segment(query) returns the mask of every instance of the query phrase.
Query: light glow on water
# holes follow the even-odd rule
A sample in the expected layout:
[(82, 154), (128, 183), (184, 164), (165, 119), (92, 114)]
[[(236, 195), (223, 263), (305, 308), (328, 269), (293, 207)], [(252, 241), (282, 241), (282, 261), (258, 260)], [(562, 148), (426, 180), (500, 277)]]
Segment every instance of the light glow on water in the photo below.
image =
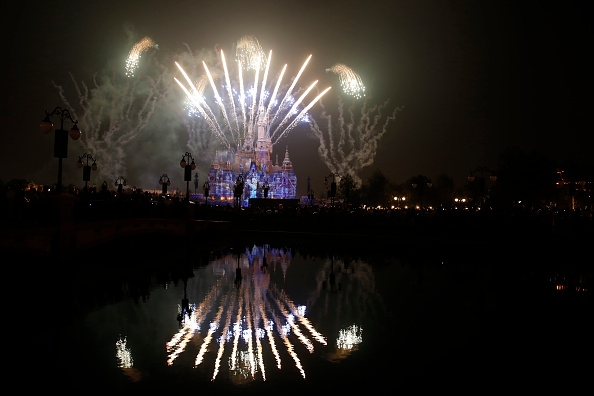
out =
[(363, 329), (356, 325), (352, 325), (344, 329), (340, 329), (338, 337), (336, 341), (338, 349), (351, 350), (357, 347), (362, 341), (362, 333)]
[(133, 361), (132, 354), (130, 349), (127, 345), (127, 337), (120, 337), (116, 343), (116, 356), (118, 363), (118, 367), (123, 368), (129, 368), (133, 367)]
[[(169, 354), (167, 362), (170, 367), (182, 353), (186, 352), (189, 345), (199, 341), (198, 351), (194, 361), (194, 368), (205, 364), (207, 356), (214, 352), (212, 382), (220, 374), (222, 361), (227, 358), (230, 375), (246, 380), (253, 380), (259, 377), (265, 382), (268, 374), (263, 353), (268, 350), (273, 354), (276, 369), (282, 368), (282, 360), (277, 341), (279, 340), (304, 379), (305, 372), (296, 348), (291, 339), (295, 339), (311, 354), (314, 350), (316, 344), (327, 346), (326, 339), (305, 316), (306, 308), (295, 304), (279, 286), (270, 282), (270, 274), (256, 254), (245, 254), (235, 261), (231, 255), (222, 261), (230, 268), (214, 270), (212, 274), (221, 274), (216, 286), (210, 289), (201, 302), (195, 304), (188, 317), (181, 323), (179, 331), (172, 335), (171, 340), (165, 344)], [(233, 278), (237, 273), (237, 267), (243, 272), (240, 284)], [(208, 320), (207, 332), (201, 337), (201, 327)], [(271, 253), (268, 262), (281, 261)]]

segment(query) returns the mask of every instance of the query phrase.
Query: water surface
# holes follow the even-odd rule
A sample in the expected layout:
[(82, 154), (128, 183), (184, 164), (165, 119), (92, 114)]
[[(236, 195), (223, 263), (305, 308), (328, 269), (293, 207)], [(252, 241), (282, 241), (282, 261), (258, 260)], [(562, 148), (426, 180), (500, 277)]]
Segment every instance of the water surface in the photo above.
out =
[(126, 258), (126, 267), (107, 257), (103, 261), (91, 260), (67, 271), (47, 267), (22, 277), (29, 286), (30, 304), (39, 308), (38, 327), (30, 329), (30, 370), (43, 372), (44, 386), (66, 389), (110, 390), (126, 392), (192, 390), (221, 392), (346, 391), (356, 389), (432, 389), (436, 386), (453, 389), (502, 387), (514, 383), (576, 382), (588, 367), (578, 362), (583, 353), (592, 350), (585, 310), (590, 307), (587, 272), (559, 270), (553, 257), (541, 268), (501, 262), (501, 257), (483, 256), (477, 259), (430, 249), (376, 254), (355, 253), (335, 243), (332, 250), (257, 241), (177, 257), (167, 250)]

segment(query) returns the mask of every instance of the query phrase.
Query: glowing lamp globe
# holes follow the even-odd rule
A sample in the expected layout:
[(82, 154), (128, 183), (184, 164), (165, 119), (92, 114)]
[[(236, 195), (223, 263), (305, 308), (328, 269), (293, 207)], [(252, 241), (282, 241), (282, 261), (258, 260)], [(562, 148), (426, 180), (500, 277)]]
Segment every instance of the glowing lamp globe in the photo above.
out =
[(45, 118), (40, 124), (40, 131), (46, 134), (53, 130), (53, 124), (50, 119), (48, 114)]

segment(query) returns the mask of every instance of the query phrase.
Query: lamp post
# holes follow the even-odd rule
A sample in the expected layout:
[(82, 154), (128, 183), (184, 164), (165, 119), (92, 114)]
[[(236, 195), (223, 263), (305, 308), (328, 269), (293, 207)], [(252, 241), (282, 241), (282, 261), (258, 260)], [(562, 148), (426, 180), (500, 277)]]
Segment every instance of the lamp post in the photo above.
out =
[[(190, 152), (186, 152), (182, 157), (180, 163), (180, 167), (184, 169), (184, 180), (187, 184), (186, 195), (186, 201), (189, 202), (189, 183), (192, 179), (191, 172), (196, 169), (196, 165), (192, 156)], [(191, 163), (186, 162), (186, 157), (188, 161), (191, 159)]]
[(236, 273), (236, 277), (234, 282), (236, 287), (238, 288), (241, 286), (242, 278), (242, 274), (240, 266), (240, 260), (241, 254), (240, 256), (240, 252), (238, 249), (237, 256), (237, 262)]
[[(330, 196), (331, 202), (331, 206), (334, 207), (334, 202), (337, 190), (337, 186), (336, 179), (337, 177), (340, 178), (340, 175), (336, 173), (332, 173), (330, 174), (324, 178), (324, 184), (326, 188), (329, 198)], [(332, 178), (330, 183), (328, 179), (328, 178)]]
[[(335, 265), (334, 267), (335, 258), (334, 253), (331, 253), (330, 273), (328, 275), (328, 280), (324, 279), (322, 282), (322, 287), (325, 291), (329, 284), (329, 292), (333, 292), (336, 290), (333, 288), (337, 287), (337, 292), (341, 292), (341, 279), (344, 274), (354, 273), (354, 268), (350, 267), (346, 261), (344, 263), (344, 271), (339, 266), (338, 271), (335, 271)], [(337, 279), (337, 274), (339, 275)]]
[[(74, 140), (80, 139), (81, 131), (77, 126), (77, 122), (72, 117), (69, 110), (57, 107), (51, 112), (45, 111), (46, 117), (40, 122), (40, 130), (44, 133), (49, 133), (54, 127), (50, 117), (57, 114), (60, 118), (60, 128), (55, 130), (54, 147), (54, 157), (59, 159), (58, 166), (58, 178), (56, 188), (58, 193), (60, 193), (62, 189), (62, 159), (67, 158), (68, 144), (68, 135)], [(64, 119), (67, 118), (74, 124), (68, 133), (64, 128)]]
[(123, 190), (123, 186), (125, 186), (127, 185), (127, 181), (126, 180), (123, 176), (119, 176), (115, 181), (115, 186), (117, 187), (117, 191), (118, 197), (122, 197)]
[(493, 184), (497, 179), (497, 177), (494, 171), (493, 171), (487, 167), (481, 166), (483, 167), (478, 167), (473, 171), (470, 172), (468, 179), (470, 183), (474, 183), (476, 178), (474, 174), (476, 173), (480, 173), (480, 178), (478, 181), (480, 185), (479, 187), (480, 189), (481, 199), (480, 203), (481, 207), (485, 204), (486, 191), (486, 186), (485, 173), (489, 173), (489, 179)]
[(207, 179), (203, 185), (204, 194), (205, 198), (205, 205), (208, 205), (208, 200), (210, 188), (210, 185), (208, 180)]
[(234, 188), (234, 205), (237, 209), (241, 207), (241, 199), (243, 194), (244, 186), (244, 179), (242, 175), (243, 174), (239, 174), (236, 181)]
[(420, 184), (416, 182), (412, 183), (412, 188), (415, 189), (419, 188), (420, 200), (420, 209), (423, 210), (423, 201), (425, 189), (425, 187), (430, 188), (432, 187), (432, 183), (429, 179), (425, 184)]
[(400, 208), (401, 208), (401, 202), (403, 202), (407, 199), (406, 198), (405, 196), (395, 196), (393, 197), (394, 201), (397, 201), (397, 207)]
[(162, 185), (162, 194), (165, 195), (167, 194), (167, 188), (171, 183), (169, 178), (167, 174), (164, 174), (160, 176), (159, 180), (159, 184)]
[[(91, 154), (86, 153), (79, 157), (77, 164), (77, 168), (83, 168), (83, 181), (85, 181), (85, 191), (88, 191), (88, 183), (90, 179), (91, 170), (95, 171), (97, 168), (96, 160), (92, 156)], [(82, 159), (86, 159), (86, 163), (84, 166)], [(89, 160), (93, 160), (92, 165), (89, 165)]]
[(270, 187), (269, 183), (267, 179), (264, 180), (263, 189), (264, 199), (267, 199)]

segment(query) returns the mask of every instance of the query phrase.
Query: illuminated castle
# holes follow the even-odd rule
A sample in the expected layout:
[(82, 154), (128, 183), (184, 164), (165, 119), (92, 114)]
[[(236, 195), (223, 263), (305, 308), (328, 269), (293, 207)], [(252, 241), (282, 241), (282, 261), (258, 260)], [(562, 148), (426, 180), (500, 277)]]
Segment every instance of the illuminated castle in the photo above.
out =
[(259, 107), (257, 123), (257, 135), (255, 139), (252, 125), (250, 123), (242, 148), (239, 144), (235, 152), (229, 150), (225, 153), (217, 153), (211, 165), (208, 176), (208, 181), (210, 185), (210, 194), (214, 200), (233, 200), (235, 187), (238, 179), (242, 179), (244, 183), (243, 193), (241, 198), (242, 206), (247, 206), (250, 198), (265, 198), (265, 191), (269, 199), (294, 199), (296, 195), (296, 189), (297, 181), (287, 147), (283, 161), (279, 165), (277, 153), (275, 164), (271, 162), (272, 144), (269, 132), (269, 118), (263, 106)]

